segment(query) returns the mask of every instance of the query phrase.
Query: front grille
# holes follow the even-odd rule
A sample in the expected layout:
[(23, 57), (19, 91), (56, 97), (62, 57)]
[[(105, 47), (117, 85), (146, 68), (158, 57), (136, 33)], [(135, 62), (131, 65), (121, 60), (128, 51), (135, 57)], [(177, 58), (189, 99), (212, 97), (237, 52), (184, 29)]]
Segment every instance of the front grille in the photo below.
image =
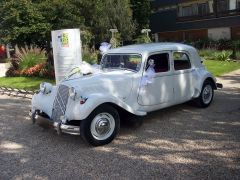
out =
[(66, 108), (69, 96), (69, 87), (64, 85), (60, 85), (58, 88), (57, 94), (55, 99), (54, 101), (52, 113), (52, 120), (58, 122), (60, 121), (60, 116), (66, 115), (65, 114)]

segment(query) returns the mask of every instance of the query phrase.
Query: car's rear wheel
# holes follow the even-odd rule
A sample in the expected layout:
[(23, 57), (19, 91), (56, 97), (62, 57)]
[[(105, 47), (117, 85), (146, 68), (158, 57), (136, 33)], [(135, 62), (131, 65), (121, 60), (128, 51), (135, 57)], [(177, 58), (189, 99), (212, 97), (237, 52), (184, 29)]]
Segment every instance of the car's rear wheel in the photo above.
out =
[(80, 132), (81, 136), (85, 141), (94, 146), (98, 146), (107, 144), (111, 142), (116, 136), (120, 128), (120, 120), (119, 115), (116, 109), (109, 105), (101, 105), (101, 106), (94, 110), (89, 116), (89, 117), (82, 121), (80, 125)]
[(206, 80), (203, 85), (202, 88), (201, 93), (197, 99), (196, 100), (197, 104), (201, 107), (205, 108), (209, 106), (211, 103), (213, 99), (214, 95), (214, 90), (213, 85), (211, 81)]

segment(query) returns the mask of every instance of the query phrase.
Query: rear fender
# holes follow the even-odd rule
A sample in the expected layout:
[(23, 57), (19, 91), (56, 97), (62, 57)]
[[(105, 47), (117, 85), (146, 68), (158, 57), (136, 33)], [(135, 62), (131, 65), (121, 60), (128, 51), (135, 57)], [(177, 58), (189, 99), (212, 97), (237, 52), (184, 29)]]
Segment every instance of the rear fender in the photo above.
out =
[(211, 81), (214, 87), (214, 89), (217, 89), (216, 78), (210, 73), (204, 69), (199, 69), (199, 71), (198, 69), (194, 75), (193, 74), (194, 78), (193, 84), (194, 86), (194, 93), (193, 98), (195, 98), (199, 97), (200, 94), (202, 89), (203, 83), (207, 80)]

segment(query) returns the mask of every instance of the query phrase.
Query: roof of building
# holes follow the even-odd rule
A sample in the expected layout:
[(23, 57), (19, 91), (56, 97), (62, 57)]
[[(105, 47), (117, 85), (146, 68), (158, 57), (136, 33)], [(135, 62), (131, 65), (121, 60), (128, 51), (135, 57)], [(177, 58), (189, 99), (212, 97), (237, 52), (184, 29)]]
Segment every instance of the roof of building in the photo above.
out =
[(151, 1), (151, 6), (153, 7), (157, 7), (170, 5), (174, 5), (182, 1), (180, 0), (155, 0)]

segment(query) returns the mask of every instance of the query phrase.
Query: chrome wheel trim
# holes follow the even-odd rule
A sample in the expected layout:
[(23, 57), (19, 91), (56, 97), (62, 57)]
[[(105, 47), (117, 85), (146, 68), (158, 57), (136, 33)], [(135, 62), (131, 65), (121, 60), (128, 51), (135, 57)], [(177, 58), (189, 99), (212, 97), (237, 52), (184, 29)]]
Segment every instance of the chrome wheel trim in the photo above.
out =
[(115, 128), (115, 121), (112, 115), (108, 113), (101, 113), (97, 115), (96, 115), (94, 119), (92, 120), (90, 128), (91, 133), (94, 138), (98, 140), (105, 140), (111, 136)]
[(207, 84), (204, 88), (202, 94), (202, 99), (204, 104), (209, 104), (211, 102), (213, 94), (213, 90), (211, 85), (209, 84)]

